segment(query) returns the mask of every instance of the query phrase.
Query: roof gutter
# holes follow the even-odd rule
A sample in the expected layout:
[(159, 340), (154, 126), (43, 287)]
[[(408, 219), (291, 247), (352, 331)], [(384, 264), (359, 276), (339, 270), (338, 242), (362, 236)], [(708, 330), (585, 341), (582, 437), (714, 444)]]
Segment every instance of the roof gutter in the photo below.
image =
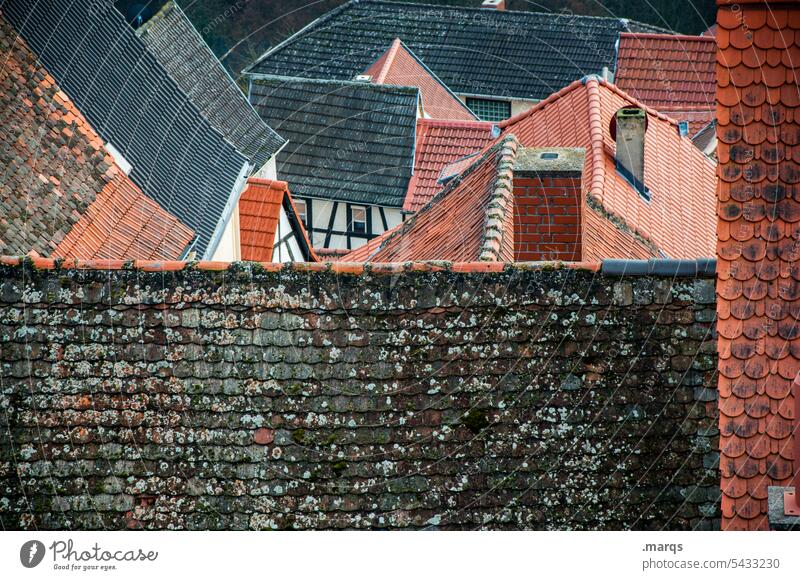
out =
[(716, 274), (716, 258), (699, 258), (697, 259), (658, 259), (640, 260), (608, 259), (602, 260), (601, 273), (612, 276), (647, 276), (651, 275), (658, 276), (702, 278), (714, 278)]

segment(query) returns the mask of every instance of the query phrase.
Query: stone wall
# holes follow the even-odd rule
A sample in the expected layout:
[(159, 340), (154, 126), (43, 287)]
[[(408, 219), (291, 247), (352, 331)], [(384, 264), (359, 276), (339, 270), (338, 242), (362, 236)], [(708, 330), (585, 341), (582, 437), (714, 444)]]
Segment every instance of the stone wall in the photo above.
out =
[(718, 527), (718, 476), (713, 279), (606, 276), (595, 269), (483, 265), (373, 267), (372, 272), (349, 264), (274, 266), (202, 264), (84, 264), (66, 271), (43, 259), (19, 261), (5, 258), (0, 266), (0, 341), (2, 345), (2, 470), (0, 509), (4, 528), (357, 529), (706, 529)]

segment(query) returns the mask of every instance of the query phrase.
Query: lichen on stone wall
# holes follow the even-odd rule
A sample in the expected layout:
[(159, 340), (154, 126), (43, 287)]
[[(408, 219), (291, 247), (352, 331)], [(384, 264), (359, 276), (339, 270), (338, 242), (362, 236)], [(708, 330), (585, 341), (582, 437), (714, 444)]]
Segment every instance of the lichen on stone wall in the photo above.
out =
[(583, 270), (519, 268), (493, 273), (457, 273), (450, 270), (356, 275), (286, 269), (270, 272), (246, 265), (225, 271), (34, 270), (29, 263), (16, 267), (0, 266), (0, 338), (2, 345), (2, 483), (0, 511), (4, 528), (73, 529), (407, 529), (705, 529), (717, 526), (718, 496), (713, 279), (614, 278)]

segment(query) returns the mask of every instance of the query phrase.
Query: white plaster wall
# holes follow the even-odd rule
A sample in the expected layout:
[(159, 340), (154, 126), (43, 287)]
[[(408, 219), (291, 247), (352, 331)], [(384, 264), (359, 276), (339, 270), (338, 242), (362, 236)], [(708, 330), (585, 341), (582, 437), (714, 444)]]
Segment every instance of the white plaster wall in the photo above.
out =
[(236, 261), (241, 259), (239, 228), (239, 210), (237, 205), (232, 214), (224, 230), (219, 243), (212, 257), (216, 261)]
[[(312, 227), (316, 229), (327, 230), (334, 205), (333, 201), (322, 199), (310, 199), (311, 213), (313, 222)], [(344, 232), (347, 228), (347, 204), (339, 201), (334, 221), (334, 231)], [(378, 206), (367, 206), (371, 214), (372, 224), (372, 234), (378, 235), (384, 232), (383, 224), (380, 215), (380, 210)], [(385, 214), (388, 228), (390, 229), (403, 221), (401, 209), (384, 207), (383, 210)], [(342, 234), (333, 234), (327, 247), (331, 249), (347, 249), (347, 236)], [(324, 231), (308, 232), (313, 248), (324, 248), (326, 235)], [(350, 249), (354, 249), (367, 242), (367, 238), (358, 238), (350, 236), (351, 244)]]
[(292, 231), (292, 229), (285, 210), (281, 207), (278, 226), (276, 234), (276, 238), (274, 243), (272, 261), (283, 263), (293, 261), (297, 262), (304, 261), (301, 249), (298, 241), (294, 233), (286, 242), (280, 243), (282, 238)]
[(277, 180), (276, 160), (274, 155), (269, 160), (261, 169), (254, 173), (254, 177), (262, 179)]

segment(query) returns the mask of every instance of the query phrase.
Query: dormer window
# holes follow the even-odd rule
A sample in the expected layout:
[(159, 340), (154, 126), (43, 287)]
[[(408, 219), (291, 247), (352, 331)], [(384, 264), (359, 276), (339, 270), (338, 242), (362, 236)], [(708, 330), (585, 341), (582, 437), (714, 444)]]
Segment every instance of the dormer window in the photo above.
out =
[(492, 99), (484, 99), (467, 97), (466, 104), (469, 109), (483, 121), (499, 122), (509, 118), (511, 115), (511, 103), (507, 101)]

